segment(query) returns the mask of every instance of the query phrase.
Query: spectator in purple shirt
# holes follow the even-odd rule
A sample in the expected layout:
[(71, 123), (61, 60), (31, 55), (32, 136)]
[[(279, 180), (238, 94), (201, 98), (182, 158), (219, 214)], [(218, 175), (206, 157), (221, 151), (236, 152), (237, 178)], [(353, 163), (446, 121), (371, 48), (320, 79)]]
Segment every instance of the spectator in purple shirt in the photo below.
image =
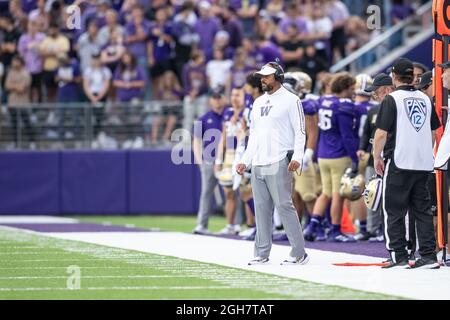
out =
[(122, 6), (125, 1), (123, 0), (111, 0), (111, 5), (112, 9), (118, 12), (118, 10), (119, 12)]
[(207, 94), (208, 86), (206, 73), (205, 58), (203, 53), (201, 50), (197, 50), (192, 53), (192, 58), (190, 62), (184, 66), (183, 77), (184, 94), (183, 109), (184, 116), (183, 123), (183, 128), (186, 134), (190, 133), (195, 118), (200, 115), (205, 113), (208, 108)]
[(139, 68), (136, 63), (136, 59), (130, 52), (126, 52), (122, 57), (121, 61), (118, 68), (116, 69), (115, 74), (113, 80), (113, 85), (116, 89), (117, 98), (119, 102), (129, 102), (141, 99), (142, 97), (143, 89), (145, 85), (143, 73)]
[(31, 75), (32, 79), (31, 86), (31, 102), (42, 102), (42, 82), (43, 60), (39, 52), (39, 48), (41, 43), (47, 36), (43, 33), (38, 32), (38, 27), (36, 21), (30, 20), (28, 24), (28, 32), (20, 37), (18, 45), (18, 50), (20, 54), (24, 59), (26, 68)]
[(60, 64), (56, 72), (55, 79), (57, 83), (58, 87), (57, 94), (57, 101), (62, 103), (75, 102), (80, 102), (80, 95), (81, 73), (79, 64), (76, 59), (70, 59), (67, 54), (62, 54), (59, 58)]
[(106, 16), (109, 9), (110, 11), (111, 4), (110, 0), (97, 0), (96, 20), (97, 26), (99, 29), (106, 25), (107, 21), (106, 20)]
[(151, 68), (152, 85), (153, 89), (157, 87), (157, 83), (162, 74), (163, 74), (171, 68), (171, 67), (173, 36), (172, 25), (170, 21), (168, 21), (167, 11), (166, 7), (161, 7), (156, 10), (155, 15), (156, 20), (154, 25), (152, 26), (149, 47), (149, 64)]
[[(55, 76), (58, 87), (57, 92), (57, 102), (61, 103), (59, 110), (59, 132), (60, 138), (64, 138), (68, 139), (73, 137), (73, 133), (70, 131), (66, 131), (64, 125), (65, 125), (66, 115), (69, 114), (69, 118), (75, 123), (75, 127), (78, 128), (81, 126), (81, 116), (82, 110), (77, 106), (73, 105), (71, 106), (66, 104), (71, 103), (81, 102), (80, 86), (81, 82), (81, 74), (79, 64), (75, 59), (70, 59), (66, 54), (59, 56), (60, 64)], [(75, 133), (80, 133), (81, 130), (77, 129)]]
[(235, 55), (233, 63), (226, 83), (225, 90), (227, 97), (231, 93), (232, 88), (240, 88), (244, 86), (246, 82), (246, 78), (248, 74), (256, 68), (253, 65), (249, 64), (248, 59), (247, 51), (242, 47), (237, 49)]
[(237, 15), (242, 23), (243, 25), (243, 35), (247, 37), (254, 34), (254, 28), (258, 12), (258, 0), (231, 0), (228, 5), (232, 7), (237, 11)]
[(232, 7), (223, 7), (220, 14), (224, 30), (229, 33), (229, 46), (235, 49), (241, 46), (242, 42), (243, 32), (243, 26), (241, 20), (237, 19), (236, 10)]
[(282, 56), (280, 51), (278, 47), (273, 43), (269, 41), (263, 36), (259, 36), (256, 43), (256, 55), (255, 53), (256, 61), (256, 67), (259, 68), (268, 63), (275, 61), (278, 57), (282, 62)]
[(397, 24), (403, 20), (414, 14), (414, 9), (411, 5), (411, 4), (407, 3), (406, 4), (404, 0), (392, 0), (392, 5), (390, 14), (392, 26)]
[(219, 30), (216, 34), (213, 45), (208, 48), (208, 49), (205, 56), (207, 61), (209, 61), (213, 58), (213, 54), (214, 50), (221, 50), (224, 52), (226, 60), (227, 59), (232, 59), (234, 58), (235, 48), (229, 46), (229, 41), (230, 37), (228, 33), (223, 30)]
[(210, 3), (204, 0), (199, 3), (199, 7), (200, 17), (197, 21), (195, 25), (195, 31), (200, 35), (199, 49), (203, 50), (206, 55), (211, 45), (214, 41), (215, 34), (220, 30), (220, 21), (216, 17), (212, 16), (210, 11), (211, 7)]
[[(390, 13), (391, 25), (395, 25), (399, 23), (403, 20), (414, 14), (415, 11), (411, 5), (403, 0), (393, 0), (391, 9)], [(403, 34), (401, 31), (396, 33), (391, 37), (390, 42), (390, 49), (393, 49), (402, 44), (403, 40)]]
[(151, 23), (144, 19), (144, 12), (141, 6), (138, 5), (133, 8), (131, 12), (133, 20), (126, 25), (125, 32), (125, 44), (128, 50), (136, 57), (137, 61), (137, 65), (143, 70), (145, 70), (144, 75), (144, 80), (146, 84), (146, 97), (149, 97), (149, 93), (151, 89), (149, 85), (147, 69), (150, 61), (153, 57), (150, 57), (150, 53), (148, 49), (149, 45), (149, 38), (151, 31)]
[[(21, 7), (24, 12), (28, 14), (33, 10), (37, 8), (37, 0), (22, 0), (21, 3), (22, 4)], [(7, 2), (9, 1), (4, 1)]]
[(304, 19), (298, 15), (298, 7), (295, 2), (291, 2), (287, 5), (286, 12), (286, 17), (281, 20), (279, 24), (279, 30), (276, 35), (278, 42), (283, 42), (291, 38), (288, 32), (288, 28), (293, 24), (295, 24), (298, 32), (297, 35), (297, 40), (303, 40), (306, 38), (308, 30), (307, 29), (307, 25), (305, 19)]
[(101, 59), (102, 63), (106, 65), (111, 71), (114, 75), (115, 70), (121, 59), (126, 50), (125, 46), (123, 44), (123, 34), (116, 28), (111, 34), (109, 38), (109, 42), (104, 46), (101, 52)]

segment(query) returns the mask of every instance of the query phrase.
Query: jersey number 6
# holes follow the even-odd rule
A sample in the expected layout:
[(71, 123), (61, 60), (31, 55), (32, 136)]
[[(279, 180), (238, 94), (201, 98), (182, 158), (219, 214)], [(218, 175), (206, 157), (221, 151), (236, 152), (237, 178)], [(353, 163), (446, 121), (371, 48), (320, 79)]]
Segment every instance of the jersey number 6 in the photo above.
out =
[(324, 131), (331, 129), (332, 125), (331, 120), (333, 112), (332, 110), (328, 110), (320, 109), (319, 112), (319, 128)]

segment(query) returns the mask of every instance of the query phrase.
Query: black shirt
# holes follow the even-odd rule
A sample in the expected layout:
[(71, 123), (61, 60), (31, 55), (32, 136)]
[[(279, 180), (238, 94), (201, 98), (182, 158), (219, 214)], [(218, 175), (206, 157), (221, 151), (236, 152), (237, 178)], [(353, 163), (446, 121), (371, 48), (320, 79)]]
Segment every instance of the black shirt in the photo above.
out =
[(19, 40), (21, 35), (20, 30), (16, 29), (18, 28), (14, 28), (10, 31), (1, 29), (1, 31), (3, 34), (3, 43), (12, 43), (16, 45), (16, 49), (14, 53), (8, 52), (1, 52), (0, 55), (0, 60), (4, 65), (5, 67), (9, 67), (11, 63), (12, 59), (12, 58), (16, 53), (17, 55), (17, 44)]
[[(387, 139), (383, 154), (385, 159), (389, 159), (392, 158), (395, 147), (396, 129), (397, 111), (395, 99), (391, 96), (387, 95), (382, 102), (378, 114), (376, 123), (376, 127), (383, 130), (388, 132)], [(430, 120), (431, 122), (431, 130), (437, 130), (441, 125), (432, 101), (430, 100), (433, 107)], [(405, 85), (397, 88), (397, 90), (415, 91), (416, 90), (413, 86), (409, 86)]]
[(380, 108), (380, 105), (373, 106), (368, 112), (367, 119), (364, 126), (363, 131), (362, 138), (361, 136), (359, 150), (364, 150), (362, 151), (370, 152), (370, 157), (367, 165), (373, 167), (374, 164), (372, 152), (371, 153), (373, 143), (373, 139), (375, 134), (376, 129), (376, 123), (378, 112)]
[[(289, 41), (282, 42), (280, 45), (280, 47), (284, 49), (286, 51), (294, 52), (299, 49), (297, 48), (302, 48), (304, 45), (302, 41), (296, 40), (287, 40)], [(286, 62), (285, 60), (285, 69), (287, 70), (291, 68), (298, 67), (298, 61), (292, 61)]]

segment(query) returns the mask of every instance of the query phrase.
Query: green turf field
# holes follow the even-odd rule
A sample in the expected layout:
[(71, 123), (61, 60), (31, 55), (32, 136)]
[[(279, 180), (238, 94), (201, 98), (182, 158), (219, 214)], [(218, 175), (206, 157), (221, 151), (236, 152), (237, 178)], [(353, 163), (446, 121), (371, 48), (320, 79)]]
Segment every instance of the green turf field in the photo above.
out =
[[(358, 299), (396, 299), (395, 297), (352, 290), (334, 286), (329, 286), (281, 277), (171, 257), (113, 248), (73, 241), (61, 240), (48, 237), (0, 227), (0, 299)], [(73, 274), (68, 272), (71, 266), (76, 266), (80, 272), (80, 289), (68, 289), (75, 284)]]
[[(102, 223), (111, 223), (115, 225), (128, 225), (130, 224), (140, 228), (159, 228), (165, 231), (192, 232), (196, 225), (196, 216), (116, 216), (75, 216), (75, 218), (85, 222)], [(226, 225), (226, 221), (224, 217), (220, 216), (211, 216), (209, 220), (209, 230), (213, 232), (218, 232)]]

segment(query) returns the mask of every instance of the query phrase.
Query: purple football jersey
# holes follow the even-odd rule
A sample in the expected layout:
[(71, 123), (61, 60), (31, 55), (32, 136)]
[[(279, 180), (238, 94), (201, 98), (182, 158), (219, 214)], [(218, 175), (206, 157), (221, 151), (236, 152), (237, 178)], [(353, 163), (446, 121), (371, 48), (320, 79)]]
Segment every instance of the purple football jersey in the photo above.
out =
[(354, 114), (355, 116), (354, 129), (354, 133), (355, 137), (357, 140), (359, 146), (359, 140), (362, 135), (367, 116), (369, 110), (376, 105), (374, 102), (368, 101), (365, 101), (361, 102), (354, 102), (355, 110)]
[(318, 111), (319, 101), (320, 97), (315, 95), (309, 94), (308, 94), (304, 97), (306, 98), (302, 100), (302, 105), (304, 110), (304, 114), (307, 116), (312, 116), (318, 113)]
[(354, 138), (353, 128), (355, 116), (354, 115), (354, 105), (352, 101), (348, 99), (340, 99), (334, 96), (325, 96), (319, 99), (319, 107), (318, 111), (319, 115), (319, 126), (320, 132), (318, 146), (318, 158), (333, 159), (345, 157), (350, 157), (354, 163), (358, 162), (356, 152), (358, 147), (357, 142)]

